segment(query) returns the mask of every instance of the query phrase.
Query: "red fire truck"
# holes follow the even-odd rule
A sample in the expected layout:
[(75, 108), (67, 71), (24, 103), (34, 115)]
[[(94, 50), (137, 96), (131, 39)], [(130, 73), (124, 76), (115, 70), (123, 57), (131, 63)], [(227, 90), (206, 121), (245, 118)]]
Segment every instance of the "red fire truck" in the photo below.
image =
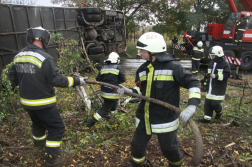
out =
[[(246, 11), (240, 11), (239, 13), (233, 0), (226, 0), (231, 10), (231, 14), (227, 20), (226, 24), (216, 24), (216, 18), (213, 19), (213, 23), (207, 25), (207, 33), (185, 32), (184, 35), (185, 43), (180, 45), (173, 45), (173, 48), (190, 54), (190, 50), (196, 45), (198, 41), (203, 41), (204, 45), (203, 44), (204, 50), (204, 56), (201, 61), (203, 63), (207, 63), (211, 61), (208, 58), (208, 52), (211, 47), (217, 45), (222, 46), (228, 61), (232, 64), (238, 65), (241, 70), (248, 70), (252, 69), (252, 10), (252, 0), (239, 0), (244, 7)], [(247, 14), (245, 13), (250, 13), (250, 18), (243, 36), (242, 42), (235, 42), (235, 32), (237, 24), (236, 24), (241, 18), (241, 16)]]

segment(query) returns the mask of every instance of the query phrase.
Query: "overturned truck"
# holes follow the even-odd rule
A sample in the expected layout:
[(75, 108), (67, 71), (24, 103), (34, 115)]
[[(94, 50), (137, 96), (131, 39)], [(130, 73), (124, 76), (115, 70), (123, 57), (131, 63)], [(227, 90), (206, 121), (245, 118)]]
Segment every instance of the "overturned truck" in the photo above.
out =
[[(1, 68), (13, 61), (14, 56), (21, 50), (27, 46), (28, 44), (26, 40), (26, 30), (30, 27), (36, 27), (40, 26), (46, 29), (52, 33), (61, 33), (66, 40), (71, 39), (79, 41), (81, 47), (81, 39), (83, 39), (86, 51), (90, 59), (91, 60), (100, 63), (107, 57), (109, 53), (113, 51), (119, 53), (126, 51), (126, 36), (124, 16), (123, 12), (112, 10), (104, 10), (100, 8), (77, 8), (30, 6), (23, 5), (5, 4), (0, 3), (0, 68)], [(54, 43), (54, 40), (51, 40), (46, 50), (56, 61), (59, 57), (57, 49), (58, 45)]]

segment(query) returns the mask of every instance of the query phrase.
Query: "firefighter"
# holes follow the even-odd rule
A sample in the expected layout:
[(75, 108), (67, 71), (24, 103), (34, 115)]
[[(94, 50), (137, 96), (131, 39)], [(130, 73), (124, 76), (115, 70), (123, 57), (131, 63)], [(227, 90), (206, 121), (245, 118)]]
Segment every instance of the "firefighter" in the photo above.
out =
[(176, 35), (175, 34), (173, 39), (172, 40), (173, 45), (174, 44), (178, 44), (178, 39)]
[[(120, 58), (118, 54), (114, 52), (112, 52), (111, 54), (110, 52), (108, 59), (104, 61), (106, 63), (101, 69), (96, 78), (97, 81), (105, 82), (111, 84), (118, 86), (118, 84), (122, 83), (126, 81), (125, 75), (121, 68), (118, 64), (120, 63)], [(91, 127), (102, 118), (106, 116), (111, 112), (112, 114), (116, 112), (118, 104), (119, 96), (119, 95), (115, 89), (105, 86), (101, 86), (101, 91), (102, 91), (101, 95), (104, 100), (104, 103), (103, 103), (101, 108), (95, 113), (89, 121), (87, 125), (89, 127)]]
[[(199, 82), (191, 73), (187, 71), (179, 64), (175, 62), (173, 56), (166, 52), (166, 44), (162, 35), (155, 32), (149, 32), (142, 35), (137, 42), (137, 48), (143, 59), (148, 60), (137, 69), (135, 81), (136, 83), (136, 87), (130, 89), (123, 86), (117, 90), (120, 95), (124, 94), (125, 90), (143, 95), (147, 97), (157, 99), (168, 103), (177, 107), (179, 107), (180, 95), (180, 86), (189, 89), (189, 94), (188, 107), (185, 108), (180, 115), (181, 122), (187, 122), (196, 110), (196, 108), (200, 102), (200, 86)], [(179, 148), (179, 143), (177, 137), (177, 130), (179, 123), (179, 117), (175, 112), (160, 105), (141, 100), (136, 113), (136, 118), (137, 127), (131, 145), (131, 152), (132, 158), (130, 167), (136, 167), (144, 165), (146, 161), (145, 157), (147, 144), (151, 138), (152, 134), (157, 134), (163, 154), (169, 161), (171, 167), (180, 167), (183, 161), (183, 155)]]
[(242, 15), (240, 20), (237, 24), (235, 38), (235, 42), (242, 42), (243, 35), (246, 29), (248, 21), (250, 20), (248, 20), (250, 16), (250, 14), (248, 13), (244, 14), (246, 15)]
[(197, 46), (193, 47), (193, 49), (191, 53), (192, 59), (192, 72), (194, 75), (198, 75), (197, 74), (199, 70), (200, 62), (200, 60), (203, 56), (204, 49), (202, 48), (203, 44), (202, 40), (201, 42), (200, 40), (198, 43), (197, 41)]
[(206, 93), (206, 95), (204, 107), (204, 118), (200, 118), (199, 121), (205, 123), (210, 123), (213, 114), (213, 110), (215, 110), (216, 116), (215, 114), (215, 119), (220, 119), (220, 118), (222, 114), (222, 108), (221, 104), (224, 99), (227, 85), (227, 81), (230, 76), (230, 68), (229, 64), (226, 60), (225, 56), (224, 55), (223, 48), (220, 46), (214, 46), (209, 50), (209, 54), (212, 59), (213, 59), (208, 66), (208, 69), (207, 74), (208, 72), (210, 78), (209, 80), (208, 89)]
[[(66, 157), (59, 157), (59, 151), (63, 134), (64, 134), (65, 128), (63, 121), (56, 106), (56, 102), (55, 89), (52, 87), (68, 87), (85, 84), (84, 78), (73, 77), (69, 77), (62, 75), (55, 65), (53, 57), (44, 51), (50, 40), (50, 33), (41, 27), (36, 27), (27, 29), (27, 40), (29, 44), (26, 48), (17, 54), (14, 58), (14, 65), (10, 68), (8, 77), (14, 86), (19, 86), (20, 101), (22, 106), (28, 113), (32, 121), (32, 130), (34, 142), (34, 146), (37, 148), (43, 148), (45, 145), (47, 154), (46, 156), (45, 165), (50, 167), (59, 166), (63, 166)], [(46, 136), (46, 129), (48, 133)]]

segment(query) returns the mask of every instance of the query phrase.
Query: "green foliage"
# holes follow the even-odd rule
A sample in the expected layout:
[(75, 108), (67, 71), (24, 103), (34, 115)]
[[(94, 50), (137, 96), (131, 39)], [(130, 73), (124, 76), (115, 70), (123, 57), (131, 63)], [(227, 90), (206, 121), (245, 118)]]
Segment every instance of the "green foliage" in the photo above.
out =
[(1, 76), (2, 84), (0, 87), (0, 111), (1, 109), (0, 117), (0, 121), (2, 121), (5, 117), (9, 116), (17, 111), (20, 106), (18, 91), (18, 89), (13, 87), (10, 80), (8, 78), (8, 70), (13, 66), (13, 62), (9, 64), (2, 70)]
[(136, 42), (128, 42), (127, 45), (127, 52), (130, 56), (131, 54), (131, 57), (135, 58), (138, 52), (136, 46)]
[(82, 57), (83, 49), (80, 48), (79, 45), (78, 41), (72, 39), (70, 40), (66, 40), (64, 39), (62, 34), (60, 33), (56, 33), (58, 34), (52, 34), (52, 38), (53, 38), (55, 43), (58, 44), (58, 48), (57, 49), (59, 53), (60, 57), (57, 62), (57, 64), (59, 67), (59, 69), (67, 75), (69, 75), (75, 72), (78, 73), (78, 69), (81, 64), (86, 60)]

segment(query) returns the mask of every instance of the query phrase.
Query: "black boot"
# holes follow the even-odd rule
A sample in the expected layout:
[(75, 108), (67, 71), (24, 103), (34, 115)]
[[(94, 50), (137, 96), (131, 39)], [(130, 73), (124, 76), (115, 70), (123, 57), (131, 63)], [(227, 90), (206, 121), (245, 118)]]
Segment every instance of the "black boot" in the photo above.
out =
[(210, 123), (212, 121), (208, 120), (204, 119), (205, 118), (201, 118), (197, 120), (200, 122), (205, 123)]
[(142, 167), (146, 164), (147, 160), (142, 161), (144, 162), (138, 163), (137, 163), (132, 160), (131, 159), (131, 164), (127, 167)]
[(46, 147), (46, 150), (47, 154), (44, 166), (47, 167), (61, 167), (65, 165), (66, 158), (64, 157), (60, 157), (58, 156), (59, 152), (59, 149), (61, 148), (57, 147)]
[(65, 157), (50, 158), (48, 156), (45, 161), (44, 167), (60, 167), (64, 166), (66, 159)]
[(46, 140), (34, 140), (34, 147), (38, 149), (41, 149), (45, 147), (46, 145)]
[(215, 119), (220, 119), (220, 118), (222, 114), (220, 112), (219, 114), (217, 113), (216, 112)]
[(96, 122), (98, 122), (93, 116), (89, 121), (87, 125), (87, 127), (91, 127), (95, 125)]

